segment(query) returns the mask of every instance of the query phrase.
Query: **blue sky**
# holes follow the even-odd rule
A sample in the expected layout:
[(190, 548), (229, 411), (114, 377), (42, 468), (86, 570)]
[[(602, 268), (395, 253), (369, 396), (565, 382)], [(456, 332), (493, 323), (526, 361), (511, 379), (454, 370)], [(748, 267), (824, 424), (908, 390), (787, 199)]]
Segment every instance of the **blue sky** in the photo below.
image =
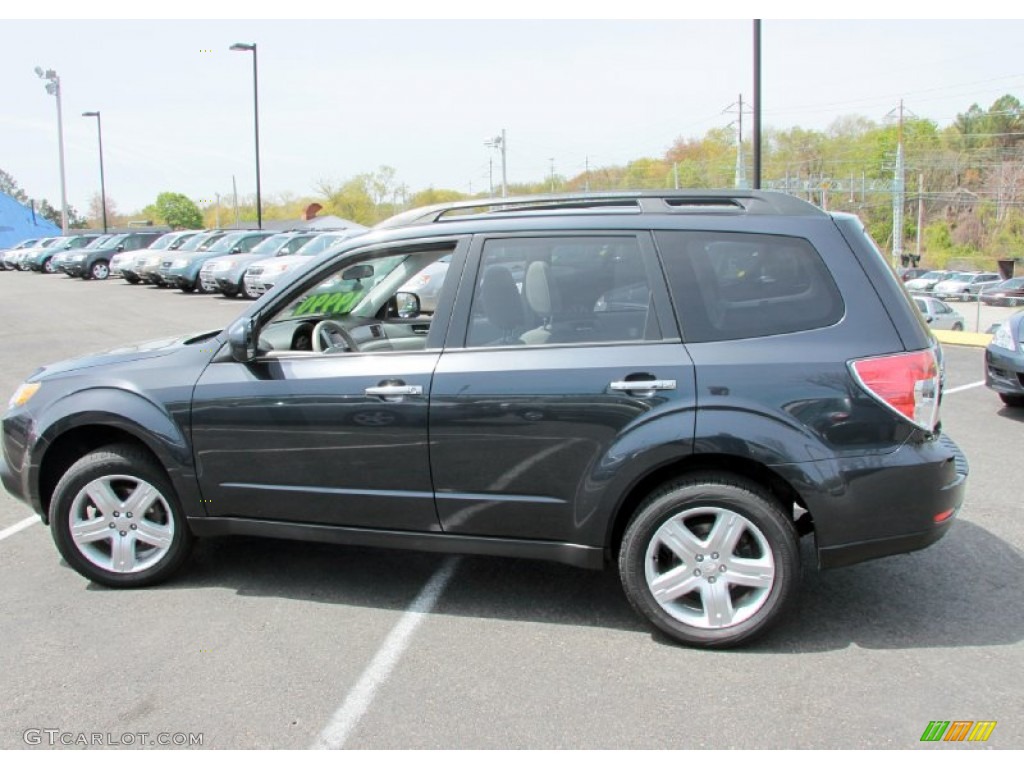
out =
[[(152, 202), (160, 191), (180, 191), (199, 201), (230, 193), (233, 174), (241, 195), (254, 193), (252, 55), (227, 50), (233, 42), (258, 43), (263, 197), (312, 194), (317, 180), (339, 180), (389, 164), (412, 191), (431, 186), (478, 192), (487, 187), (489, 152), (483, 142), (506, 128), (510, 182), (545, 179), (553, 162), (557, 174), (569, 176), (591, 167), (662, 154), (678, 136), (696, 137), (735, 118), (723, 112), (740, 95), (752, 99), (751, 20), (203, 20), (114, 20), (6, 20), (0, 55), (0, 164), (33, 196), (59, 200), (56, 106), (32, 68), (55, 69), (62, 81), (68, 201), (82, 212), (99, 186), (96, 121), (81, 117), (82, 111), (101, 110), (108, 195), (124, 213)], [(909, 111), (945, 126), (974, 101), (985, 107), (1005, 92), (1024, 98), (1023, 22), (1019, 20), (809, 21), (796, 19), (763, 21), (763, 117), (765, 126), (824, 128), (839, 116), (858, 114), (880, 122), (903, 98)]]

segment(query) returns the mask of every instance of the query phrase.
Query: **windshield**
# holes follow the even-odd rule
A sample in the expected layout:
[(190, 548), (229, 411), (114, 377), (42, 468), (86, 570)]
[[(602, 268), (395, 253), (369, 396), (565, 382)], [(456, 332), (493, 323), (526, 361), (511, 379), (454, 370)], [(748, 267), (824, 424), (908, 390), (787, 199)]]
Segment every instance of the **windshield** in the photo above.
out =
[(331, 234), (322, 234), (315, 237), (295, 252), (296, 255), (314, 255), (322, 252), (332, 245), (345, 239), (348, 235), (344, 233), (333, 233)]
[(212, 234), (208, 233), (204, 233), (201, 237), (198, 245), (195, 250), (202, 252), (208, 251), (212, 245), (222, 239), (226, 233), (218, 233)]
[(946, 276), (947, 273), (943, 271), (932, 271), (923, 275), (921, 279), (927, 279), (940, 278)]
[(127, 239), (129, 235), (125, 234), (116, 235), (104, 236), (99, 238), (86, 247), (86, 250), (96, 250), (102, 248), (108, 248), (113, 247)]
[(206, 247), (200, 249), (210, 253), (228, 253), (237, 243), (250, 234), (249, 232), (240, 232), (228, 235), (220, 235), (208, 243)]
[(168, 233), (161, 236), (148, 246), (149, 249), (157, 250), (166, 248), (178, 238), (181, 236), (177, 233)]
[(255, 254), (268, 255), (272, 255), (288, 241), (291, 236), (286, 234), (278, 234), (270, 237), (262, 242), (251, 250), (250, 253)]

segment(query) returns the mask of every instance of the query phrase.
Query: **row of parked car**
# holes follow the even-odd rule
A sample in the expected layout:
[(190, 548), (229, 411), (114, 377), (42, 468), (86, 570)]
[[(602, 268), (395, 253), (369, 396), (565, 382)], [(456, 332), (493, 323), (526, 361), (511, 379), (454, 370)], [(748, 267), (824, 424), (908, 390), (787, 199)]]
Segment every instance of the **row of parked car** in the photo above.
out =
[[(24, 241), (3, 253), (0, 262), (3, 268), (101, 280), (111, 277), (122, 278), (131, 283), (176, 288), (184, 292), (221, 293), (228, 297), (241, 296), (254, 299), (266, 292), (284, 275), (334, 245), (366, 230), (360, 226), (339, 230), (272, 231), (268, 230), (200, 230), (169, 232), (134, 232), (109, 235), (87, 234)], [(425, 309), (431, 305), (431, 285), (418, 285)]]
[(1017, 277), (1005, 280), (998, 274), (990, 272), (965, 272), (946, 270), (931, 270), (916, 268), (903, 271), (902, 277), (908, 290), (914, 294), (924, 294), (938, 299), (964, 301), (974, 301), (979, 300), (988, 305), (1005, 306), (1017, 306), (1024, 305), (1024, 277)]

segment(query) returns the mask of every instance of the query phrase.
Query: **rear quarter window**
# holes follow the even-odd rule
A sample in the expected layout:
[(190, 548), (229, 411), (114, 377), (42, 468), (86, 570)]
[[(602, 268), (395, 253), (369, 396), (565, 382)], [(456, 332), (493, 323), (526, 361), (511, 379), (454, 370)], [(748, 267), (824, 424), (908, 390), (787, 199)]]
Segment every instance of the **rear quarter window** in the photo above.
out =
[(689, 342), (718, 341), (776, 335), (835, 325), (845, 313), (842, 297), (827, 267), (810, 242), (802, 238), (774, 235), (714, 232), (657, 232), (656, 239), (684, 339)]

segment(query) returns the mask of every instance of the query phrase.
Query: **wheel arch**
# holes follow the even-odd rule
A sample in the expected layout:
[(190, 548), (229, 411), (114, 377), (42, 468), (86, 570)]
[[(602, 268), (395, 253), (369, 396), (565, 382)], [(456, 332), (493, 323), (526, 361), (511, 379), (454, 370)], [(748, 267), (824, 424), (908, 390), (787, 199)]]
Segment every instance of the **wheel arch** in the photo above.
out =
[(741, 478), (754, 483), (763, 488), (780, 502), (796, 525), (798, 533), (803, 534), (813, 529), (813, 519), (809, 512), (797, 519), (794, 515), (794, 505), (806, 510), (807, 506), (800, 494), (788, 480), (771, 468), (745, 457), (726, 454), (701, 454), (683, 457), (655, 468), (637, 478), (620, 499), (611, 518), (606, 539), (606, 547), (611, 558), (617, 559), (625, 531), (641, 502), (657, 488), (668, 482), (681, 480), (690, 475), (701, 472), (716, 472)]
[(30, 500), (45, 520), (53, 492), (62, 475), (79, 458), (103, 446), (118, 443), (128, 443), (144, 449), (165, 472), (176, 491), (186, 516), (203, 515), (194, 469), (190, 444), (172, 416), (157, 405), (138, 394), (113, 388), (98, 388), (84, 391), (58, 401), (39, 424), (39, 436), (31, 450), (28, 488)]

